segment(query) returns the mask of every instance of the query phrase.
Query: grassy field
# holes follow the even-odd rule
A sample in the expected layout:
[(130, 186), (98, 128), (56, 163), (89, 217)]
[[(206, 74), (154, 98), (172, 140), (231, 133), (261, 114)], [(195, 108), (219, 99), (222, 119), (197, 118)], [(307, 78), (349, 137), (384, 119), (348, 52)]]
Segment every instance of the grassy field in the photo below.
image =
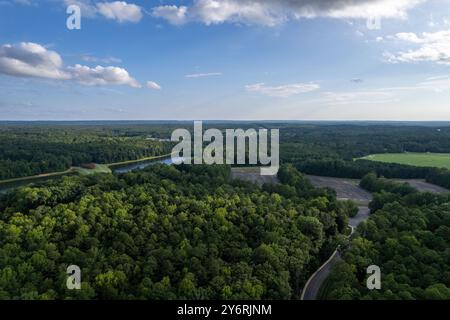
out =
[(399, 153), (397, 154), (394, 153), (390, 154), (376, 154), (367, 156), (359, 159), (389, 163), (393, 163), (423, 167), (430, 167), (445, 168), (450, 169), (450, 154), (426, 153)]
[(87, 175), (97, 173), (110, 173), (112, 172), (108, 165), (100, 164), (96, 164), (95, 168), (93, 169), (89, 169), (78, 167), (73, 167), (73, 171), (77, 172), (82, 175)]

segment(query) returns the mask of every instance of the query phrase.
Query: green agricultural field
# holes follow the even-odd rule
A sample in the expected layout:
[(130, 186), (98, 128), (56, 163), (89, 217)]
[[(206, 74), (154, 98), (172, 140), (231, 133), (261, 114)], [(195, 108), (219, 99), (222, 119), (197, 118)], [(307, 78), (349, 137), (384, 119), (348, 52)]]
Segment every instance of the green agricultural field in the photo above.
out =
[(450, 154), (426, 153), (391, 153), (387, 154), (375, 154), (366, 156), (358, 159), (382, 162), (387, 163), (393, 163), (416, 166), (423, 167), (430, 167), (445, 168), (450, 169)]
[(78, 167), (75, 167), (72, 169), (82, 175), (87, 175), (97, 173), (110, 173), (112, 172), (108, 165), (100, 164), (96, 164), (95, 168), (94, 169), (90, 169)]

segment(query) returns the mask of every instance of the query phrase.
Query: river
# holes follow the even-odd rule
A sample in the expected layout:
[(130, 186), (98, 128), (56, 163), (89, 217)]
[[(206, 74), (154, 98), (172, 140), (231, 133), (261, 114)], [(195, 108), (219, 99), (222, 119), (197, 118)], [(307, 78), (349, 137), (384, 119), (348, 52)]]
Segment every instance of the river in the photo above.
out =
[[(182, 160), (182, 158), (178, 157), (173, 158), (169, 157), (162, 159), (150, 160), (142, 162), (125, 165), (112, 169), (113, 173), (125, 173), (130, 172), (136, 170), (141, 170), (151, 165), (158, 164), (158, 163), (170, 165), (173, 164), (173, 161)], [(57, 176), (53, 177), (44, 177), (36, 179), (32, 181), (25, 181), (17, 182), (6, 185), (0, 187), (0, 194), (6, 193), (8, 191), (32, 183), (48, 181), (48, 180), (60, 178), (62, 176)]]
[(113, 170), (114, 173), (125, 173), (130, 172), (134, 170), (140, 170), (145, 168), (151, 165), (157, 164), (158, 163), (170, 165), (173, 164), (174, 159), (175, 161), (182, 160), (182, 158), (178, 157), (174, 157), (173, 160), (170, 156), (169, 158), (155, 160), (151, 160), (143, 162), (127, 165), (122, 166), (114, 169)]

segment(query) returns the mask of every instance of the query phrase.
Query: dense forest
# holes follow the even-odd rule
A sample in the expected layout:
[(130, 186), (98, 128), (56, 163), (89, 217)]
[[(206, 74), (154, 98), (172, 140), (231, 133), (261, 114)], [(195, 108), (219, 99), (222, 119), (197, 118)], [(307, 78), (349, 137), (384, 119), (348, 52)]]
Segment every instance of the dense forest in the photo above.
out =
[(169, 154), (171, 149), (169, 144), (148, 139), (146, 134), (150, 135), (153, 131), (136, 128), (83, 125), (71, 126), (65, 125), (41, 126), (37, 125), (12, 125), (8, 126), (0, 126), (0, 180), (4, 179), (28, 176), (50, 172), (67, 170), (72, 166), (78, 166), (84, 163), (109, 163), (133, 160), (156, 155)]
[[(280, 128), (280, 151), (282, 166), (278, 173), (279, 184), (266, 184), (261, 187), (250, 183), (231, 179), (229, 166), (176, 166), (154, 165), (142, 170), (124, 174), (73, 175), (22, 187), (0, 196), (0, 299), (297, 299), (307, 279), (341, 244), (343, 260), (330, 276), (323, 296), (329, 299), (450, 299), (450, 196), (421, 193), (406, 184), (393, 182), (386, 178), (420, 178), (450, 189), (450, 170), (381, 163), (354, 159), (374, 153), (419, 152), (450, 153), (450, 127), (375, 125), (353, 125), (252, 122), (222, 123), (205, 123), (204, 128)], [(0, 126), (0, 180), (67, 169), (71, 166), (90, 162), (109, 163), (169, 153), (172, 145), (166, 141), (174, 129), (182, 127), (192, 129), (192, 123), (179, 122), (161, 123), (118, 122), (70, 123), (6, 124)], [(301, 173), (350, 178), (363, 178), (360, 186), (374, 194), (370, 204), (371, 216), (367, 222), (361, 224), (349, 242), (347, 235), (348, 217), (356, 215), (357, 209), (351, 202), (337, 201), (334, 190), (314, 188)], [(382, 267), (382, 290), (369, 291), (365, 286), (366, 269), (371, 263)], [(66, 290), (66, 267), (73, 264), (81, 266), (83, 290)]]
[[(297, 169), (303, 173), (335, 177), (360, 178), (372, 171), (387, 178), (420, 178), (450, 189), (450, 170), (375, 162), (355, 159), (376, 153), (421, 152), (450, 153), (450, 127), (444, 127), (381, 124), (375, 125), (359, 124), (320, 124), (261, 122), (204, 122), (204, 130), (213, 127), (222, 130), (229, 128), (253, 128), (280, 129), (280, 150), (281, 162), (294, 164)], [(138, 159), (143, 157), (169, 153), (172, 145), (164, 141), (158, 141), (158, 138), (168, 139), (175, 128), (186, 128), (192, 130), (192, 122), (90, 122), (70, 123), (15, 124), (11, 123), (0, 125), (0, 179), (14, 178), (55, 171), (62, 171), (86, 162), (107, 163)]]
[[(0, 299), (120, 299), (179, 299), (289, 299), (297, 297), (307, 278), (330, 253), (345, 230), (352, 207), (337, 201), (333, 192), (325, 189), (316, 189), (293, 167), (284, 167), (279, 171), (282, 184), (259, 187), (250, 183), (231, 180), (229, 166), (181, 166), (153, 165), (144, 170), (120, 175), (102, 174), (90, 176), (70, 176), (38, 186), (28, 186), (7, 194), (0, 199)], [(82, 273), (82, 290), (66, 290), (66, 267), (73, 264), (80, 266)]]
[[(370, 203), (371, 215), (368, 221), (359, 226), (356, 236), (352, 240), (347, 250), (342, 253), (343, 261), (338, 264), (327, 281), (326, 288), (322, 298), (333, 299), (434, 299), (450, 299), (450, 196), (418, 192), (407, 185), (377, 178), (375, 174), (368, 174), (361, 182), (361, 186), (374, 193), (374, 200)], [(381, 282), (381, 290), (368, 290), (364, 283), (367, 276), (366, 267), (373, 264), (380, 266), (382, 275)]]

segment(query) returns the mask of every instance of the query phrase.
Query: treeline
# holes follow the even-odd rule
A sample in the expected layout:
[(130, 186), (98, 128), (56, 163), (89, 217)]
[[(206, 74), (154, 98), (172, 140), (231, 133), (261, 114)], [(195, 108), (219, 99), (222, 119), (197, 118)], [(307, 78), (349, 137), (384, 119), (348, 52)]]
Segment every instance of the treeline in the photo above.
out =
[(107, 163), (138, 159), (145, 157), (170, 153), (170, 144), (149, 140), (141, 132), (141, 136), (130, 136), (127, 130), (121, 133), (115, 128), (110, 129), (91, 127), (50, 127), (21, 126), (23, 127), (4, 128), (0, 130), (0, 180), (66, 170), (72, 166), (78, 166), (84, 163)]
[[(447, 188), (450, 188), (450, 174), (449, 170), (384, 163), (355, 159), (375, 153), (427, 152), (450, 153), (450, 127), (401, 126), (397, 125), (339, 125), (251, 122), (204, 122), (204, 130), (213, 127), (222, 130), (239, 127), (245, 130), (251, 128), (280, 128), (280, 150), (281, 162), (293, 164), (300, 171), (309, 174), (360, 179), (371, 171), (387, 178), (420, 178)], [(55, 123), (4, 125), (0, 126), (0, 179), (12, 178), (68, 169), (72, 165), (76, 166), (86, 162), (108, 163), (136, 159), (170, 152), (170, 144), (156, 141), (154, 138), (169, 138), (174, 129), (183, 127), (192, 130), (192, 122), (93, 122), (89, 124), (83, 123), (53, 124)]]
[(445, 188), (450, 189), (450, 170), (440, 169), (434, 169), (436, 170), (431, 170), (429, 174), (426, 177), (427, 182), (428, 182), (441, 186)]
[(384, 163), (365, 160), (348, 161), (338, 160), (326, 160), (308, 161), (296, 163), (296, 168), (302, 172), (309, 174), (346, 178), (360, 179), (370, 173), (375, 173), (380, 176), (393, 179), (397, 178), (408, 179), (425, 179), (426, 181), (445, 188), (450, 189), (450, 170), (427, 167), (419, 167), (389, 163)]
[[(313, 188), (306, 179), (292, 167), (280, 168), (282, 184), (259, 187), (251, 183), (231, 180), (229, 166), (176, 166), (154, 165), (144, 170), (118, 175), (69, 176), (38, 186), (23, 187), (0, 198), (0, 299), (291, 299), (297, 297), (307, 278), (335, 245), (348, 222), (348, 206), (341, 204), (329, 190)], [(80, 266), (82, 273), (82, 290), (68, 290), (66, 286), (66, 267), (73, 264)]]
[[(331, 299), (450, 299), (450, 254), (448, 249), (450, 245), (450, 196), (418, 192), (400, 183), (392, 182), (369, 175), (364, 178), (361, 183), (367, 189), (375, 192), (373, 201), (371, 205), (371, 217), (357, 229), (357, 233), (351, 242), (349, 249), (342, 254), (343, 260), (333, 271), (327, 282), (324, 298)], [(366, 270), (369, 265), (378, 265), (381, 269), (381, 290), (369, 290), (366, 286), (367, 275)]]
[(390, 163), (384, 163), (366, 160), (345, 161), (340, 159), (336, 160), (322, 160), (307, 160), (297, 163), (296, 166), (300, 171), (310, 174), (329, 176), (335, 177), (360, 179), (368, 173), (375, 172), (379, 175), (388, 178), (419, 179), (423, 179), (429, 176), (437, 170), (434, 168), (409, 166), (405, 165)]
[(423, 152), (450, 153), (450, 127), (441, 128), (412, 126), (373, 125), (286, 125), (281, 131), (281, 141), (280, 152), (282, 162), (294, 164), (296, 168), (302, 172), (309, 174), (335, 177), (360, 179), (368, 173), (374, 172), (381, 176), (388, 178), (419, 179), (426, 179), (430, 182), (446, 188), (450, 188), (450, 170), (397, 164), (385, 163), (357, 159), (371, 154), (384, 153)]

